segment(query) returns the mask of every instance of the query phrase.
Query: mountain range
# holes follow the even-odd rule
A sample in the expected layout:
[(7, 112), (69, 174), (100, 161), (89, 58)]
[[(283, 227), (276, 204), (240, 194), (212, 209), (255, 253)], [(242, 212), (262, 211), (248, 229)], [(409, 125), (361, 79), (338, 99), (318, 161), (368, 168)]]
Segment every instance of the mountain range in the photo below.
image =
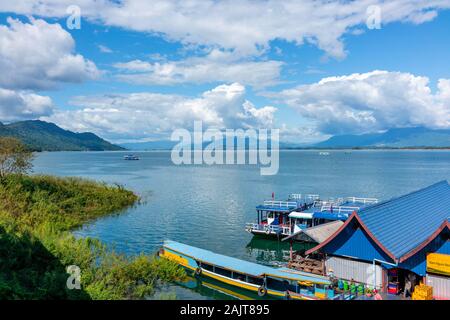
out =
[(19, 139), (29, 147), (32, 151), (104, 151), (109, 150), (113, 151), (120, 150), (124, 150), (124, 148), (110, 143), (94, 134), (89, 132), (81, 133), (77, 133), (63, 129), (52, 123), (36, 120), (23, 121), (7, 124), (0, 123), (0, 136), (4, 136), (15, 137)]
[[(401, 128), (391, 129), (381, 133), (373, 133), (357, 135), (337, 135), (332, 137), (327, 140), (313, 144), (306, 144), (282, 142), (279, 145), (280, 149), (301, 149), (350, 148), (450, 148), (450, 130), (435, 130), (422, 127), (415, 127), (413, 128)], [(147, 142), (122, 144), (123, 147), (132, 150), (169, 150), (178, 143), (170, 140), (160, 140)]]
[(373, 133), (357, 135), (337, 135), (332, 137), (327, 140), (313, 145), (313, 147), (320, 148), (439, 148), (450, 147), (450, 129), (435, 130), (422, 127), (414, 127), (412, 128), (399, 128), (391, 129), (381, 133)]
[[(119, 146), (111, 143), (90, 132), (78, 133), (63, 129), (52, 123), (38, 120), (29, 120), (6, 124), (0, 123), (0, 136), (11, 136), (20, 139), (31, 149), (35, 151), (115, 151), (128, 149), (133, 150), (171, 150), (178, 142), (176, 141), (164, 140), (135, 143), (126, 143)], [(422, 127), (414, 127), (412, 128), (398, 128), (379, 133), (372, 133), (357, 135), (337, 135), (318, 143), (308, 145), (296, 143), (280, 142), (280, 149), (296, 149), (315, 148), (319, 149), (332, 148), (450, 148), (450, 129), (430, 129)]]

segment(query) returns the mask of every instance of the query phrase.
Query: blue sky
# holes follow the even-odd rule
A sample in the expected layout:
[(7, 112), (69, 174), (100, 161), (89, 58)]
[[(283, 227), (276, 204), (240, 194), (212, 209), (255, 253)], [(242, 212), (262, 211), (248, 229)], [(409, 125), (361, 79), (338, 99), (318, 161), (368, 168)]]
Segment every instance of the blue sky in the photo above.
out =
[[(450, 128), (450, 43), (450, 1), (437, 1), (432, 6), (426, 1), (399, 1), (394, 4), (384, 1), (366, 0), (361, 4), (333, 2), (319, 6), (310, 1), (254, 2), (243, 1), (239, 12), (227, 1), (192, 3), (189, 8), (177, 1), (167, 1), (161, 7), (157, 0), (147, 5), (131, 0), (122, 3), (78, 1), (23, 1), (20, 5), (2, 4), (0, 9), (0, 65), (5, 73), (0, 85), (0, 121), (7, 122), (28, 119), (43, 119), (75, 131), (92, 131), (110, 140), (119, 142), (166, 139), (175, 128), (192, 126), (194, 120), (203, 120), (207, 125), (223, 128), (234, 127), (281, 128), (282, 140), (305, 143), (321, 140), (334, 134), (382, 131), (393, 127), (426, 126), (432, 128)], [(81, 10), (81, 28), (70, 30), (66, 25), (68, 5), (76, 4)], [(381, 29), (369, 29), (366, 24), (367, 8), (374, 5), (380, 10)]]

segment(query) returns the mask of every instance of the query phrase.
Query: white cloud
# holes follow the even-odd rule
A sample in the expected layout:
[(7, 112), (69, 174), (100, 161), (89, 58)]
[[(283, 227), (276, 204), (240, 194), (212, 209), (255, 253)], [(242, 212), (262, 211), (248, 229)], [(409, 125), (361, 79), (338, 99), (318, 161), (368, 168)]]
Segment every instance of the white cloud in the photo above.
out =
[(14, 121), (39, 118), (38, 117), (50, 115), (53, 111), (54, 107), (52, 101), (49, 97), (21, 91), (18, 92), (0, 88), (0, 121), (5, 122), (10, 122)]
[(395, 127), (424, 126), (434, 128), (450, 128), (450, 80), (443, 79), (439, 80), (437, 92), (433, 93), (429, 85), (429, 79), (408, 73), (381, 71), (374, 71), (368, 73), (324, 78), (319, 82), (308, 85), (302, 85), (270, 95), (281, 100), (298, 111), (303, 117), (314, 120), (319, 131), (328, 134), (334, 134), (372, 132)]
[(262, 1), (244, 0), (240, 1), (226, 0), (221, 1), (209, 0), (192, 0), (188, 1), (172, 0), (155, 0), (149, 1), (131, 0), (115, 1), (99, 0), (94, 2), (86, 0), (42, 0), (38, 2), (31, 0), (22, 1), (3, 1), (0, 5), (0, 11), (40, 15), (50, 17), (65, 17), (67, 5), (80, 5), (83, 18), (101, 22), (107, 25), (123, 27), (134, 30), (162, 34), (169, 39), (179, 41), (187, 45), (196, 45), (231, 49), (241, 56), (259, 54), (269, 47), (272, 40), (281, 39), (298, 44), (308, 41), (315, 44), (329, 55), (340, 58), (344, 57), (346, 53), (342, 41), (344, 35), (364, 26), (367, 20), (367, 8), (373, 4), (381, 7), (381, 22), (382, 26), (392, 22), (409, 22), (417, 24), (432, 20), (440, 9), (450, 8), (450, 0), (363, 0), (359, 1), (301, 0), (270, 0)]
[(218, 50), (212, 50), (206, 57), (193, 57), (178, 61), (154, 62), (154, 63), (138, 60), (134, 60), (123, 63), (117, 63), (114, 65), (120, 72), (117, 77), (121, 80), (139, 84), (146, 84), (169, 85), (185, 83), (238, 82), (243, 84), (261, 88), (278, 83), (283, 63), (279, 61), (249, 61), (245, 59), (234, 59), (231, 53)]
[(82, 131), (90, 131), (112, 140), (156, 138), (167, 139), (172, 131), (177, 128), (191, 129), (195, 120), (202, 120), (205, 126), (210, 126), (220, 128), (272, 128), (276, 108), (269, 106), (258, 108), (245, 99), (245, 87), (237, 82), (229, 85), (221, 85), (211, 90), (204, 92), (200, 97), (194, 98), (168, 94), (146, 93), (77, 97), (71, 103), (78, 109), (67, 111), (59, 111), (48, 117), (42, 118), (56, 123), (69, 130)]
[(8, 25), (0, 25), (0, 70), (4, 76), (0, 77), (0, 87), (11, 89), (47, 89), (55, 87), (60, 83), (69, 82), (76, 83), (95, 78), (100, 74), (93, 62), (86, 59), (82, 56), (74, 53), (75, 44), (71, 35), (58, 24), (51, 24), (39, 19), (31, 19), (28, 24), (15, 19), (7, 18)]

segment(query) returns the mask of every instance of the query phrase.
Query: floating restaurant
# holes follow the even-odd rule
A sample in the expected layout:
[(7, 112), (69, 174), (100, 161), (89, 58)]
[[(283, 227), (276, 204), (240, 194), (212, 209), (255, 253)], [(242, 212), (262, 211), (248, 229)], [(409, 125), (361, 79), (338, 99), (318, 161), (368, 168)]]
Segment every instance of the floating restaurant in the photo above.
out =
[(327, 200), (321, 200), (319, 195), (309, 194), (303, 196), (300, 194), (291, 194), (287, 201), (278, 201), (272, 200), (264, 201), (263, 204), (256, 207), (257, 215), (256, 221), (251, 223), (247, 223), (245, 230), (253, 234), (279, 238), (288, 237), (298, 233), (303, 230), (326, 223), (336, 221), (345, 221), (352, 213), (372, 204), (377, 203), (379, 199), (371, 198), (360, 198), (356, 197), (340, 198), (331, 198)]
[(330, 237), (315, 247), (307, 251), (306, 254), (318, 253), (323, 255), (326, 272), (337, 278), (361, 283), (390, 294), (398, 294), (413, 291), (420, 282), (432, 288), (432, 297), (436, 299), (450, 299), (450, 187), (447, 181), (443, 181), (403, 196), (369, 206), (353, 212), (341, 227)]

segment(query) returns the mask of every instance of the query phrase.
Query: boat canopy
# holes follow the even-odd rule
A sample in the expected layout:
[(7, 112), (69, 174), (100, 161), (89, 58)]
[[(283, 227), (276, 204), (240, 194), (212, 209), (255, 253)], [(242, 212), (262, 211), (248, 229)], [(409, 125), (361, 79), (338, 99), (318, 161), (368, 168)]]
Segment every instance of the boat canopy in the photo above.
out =
[(316, 212), (313, 214), (313, 218), (318, 219), (334, 220), (334, 221), (338, 220), (345, 221), (351, 215), (348, 213), (338, 213), (332, 212), (334, 213), (328, 212)]
[(291, 212), (289, 215), (290, 218), (299, 219), (312, 219), (313, 217), (313, 213), (303, 212)]
[(327, 277), (312, 274), (298, 271), (286, 268), (277, 268), (261, 265), (256, 263), (250, 262), (227, 256), (222, 255), (206, 250), (169, 240), (165, 240), (163, 247), (187, 256), (197, 261), (241, 273), (256, 277), (270, 277), (296, 281), (301, 282), (308, 282), (329, 285), (331, 283)]

